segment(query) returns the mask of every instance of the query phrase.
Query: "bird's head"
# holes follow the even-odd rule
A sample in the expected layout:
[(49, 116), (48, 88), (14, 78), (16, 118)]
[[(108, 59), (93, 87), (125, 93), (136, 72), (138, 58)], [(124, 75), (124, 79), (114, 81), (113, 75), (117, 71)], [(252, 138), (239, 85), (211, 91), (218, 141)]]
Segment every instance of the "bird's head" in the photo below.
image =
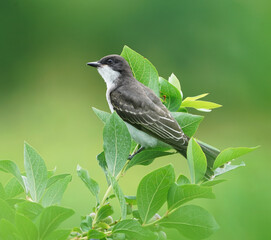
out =
[(132, 76), (132, 72), (130, 67), (127, 61), (122, 57), (118, 55), (108, 55), (96, 62), (90, 62), (86, 64), (88, 65), (97, 68), (97, 69), (99, 73), (104, 79), (107, 82), (113, 81), (121, 76)]

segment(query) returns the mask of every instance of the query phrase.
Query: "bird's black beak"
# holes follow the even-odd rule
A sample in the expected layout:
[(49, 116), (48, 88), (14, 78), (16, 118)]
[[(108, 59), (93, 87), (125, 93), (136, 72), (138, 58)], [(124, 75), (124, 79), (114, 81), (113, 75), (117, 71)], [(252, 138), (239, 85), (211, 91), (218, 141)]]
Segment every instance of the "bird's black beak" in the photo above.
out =
[(102, 65), (98, 62), (88, 62), (87, 65), (97, 68), (101, 66)]

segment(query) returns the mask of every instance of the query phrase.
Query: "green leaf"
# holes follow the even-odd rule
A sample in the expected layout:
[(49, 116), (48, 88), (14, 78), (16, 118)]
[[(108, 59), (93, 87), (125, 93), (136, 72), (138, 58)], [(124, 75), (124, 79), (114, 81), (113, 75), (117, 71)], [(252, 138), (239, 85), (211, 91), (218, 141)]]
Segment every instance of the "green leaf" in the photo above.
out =
[(130, 150), (131, 144), (131, 139), (130, 134), (127, 127), (121, 118), (114, 112), (110, 117), (106, 123), (104, 129), (103, 133), (104, 147), (105, 158), (107, 163), (108, 169), (112, 174), (113, 176), (117, 176), (117, 175), (121, 170), (125, 164), (128, 158)]
[(188, 205), (179, 208), (175, 211), (170, 214), (165, 218), (162, 219), (157, 223), (166, 228), (173, 228), (179, 231), (181, 234), (190, 239), (204, 239), (208, 237), (215, 231), (219, 228), (213, 216), (209, 212), (202, 208), (198, 206), (192, 205)]
[(33, 202), (27, 201), (23, 201), (25, 202), (17, 203), (15, 206), (16, 211), (21, 214), (27, 217), (32, 220), (36, 219), (40, 214), (43, 210), (43, 208), (40, 204)]
[(178, 207), (187, 202), (197, 198), (206, 198), (213, 199), (216, 197), (215, 196), (212, 192), (212, 188), (208, 187), (205, 187), (193, 184), (182, 185), (178, 186), (178, 185), (174, 183), (170, 188), (168, 192), (168, 198), (167, 196), (168, 205), (168, 209), (171, 210)]
[(187, 101), (191, 101), (189, 102), (194, 101), (195, 101), (199, 99), (203, 98), (208, 95), (209, 95), (209, 93), (206, 93), (192, 97), (188, 97), (184, 100)]
[(59, 204), (62, 199), (64, 193), (68, 185), (71, 181), (72, 180), (72, 176), (68, 174), (65, 178), (61, 178), (51, 185), (46, 191), (42, 199), (42, 205), (45, 207), (57, 204)]
[(236, 148), (229, 148), (222, 151), (221, 152), (217, 157), (214, 163), (213, 168), (215, 169), (239, 157), (244, 155), (257, 149), (258, 147), (249, 148), (247, 147), (240, 147)]
[(89, 239), (102, 239), (106, 237), (106, 235), (104, 233), (94, 229), (90, 230), (89, 230), (87, 235)]
[(130, 48), (126, 46), (124, 46), (121, 56), (124, 57), (130, 66), (132, 71), (135, 78), (146, 86), (150, 88), (154, 91), (157, 96), (159, 96), (159, 81), (158, 83), (159, 76), (157, 71), (153, 65), (145, 58)]
[(84, 183), (86, 186), (90, 191), (96, 198), (97, 203), (99, 203), (99, 195), (98, 197), (99, 191), (99, 186), (97, 182), (91, 178), (90, 177), (88, 171), (81, 168), (81, 166), (77, 165), (77, 173), (80, 178)]
[(177, 90), (178, 88), (178, 90), (181, 94), (182, 95), (180, 82), (176, 76), (172, 73), (168, 80), (170, 84), (172, 84)]
[(245, 166), (245, 164), (246, 163), (242, 162), (238, 165), (226, 164), (221, 168), (219, 168), (215, 169), (214, 173), (214, 177), (221, 175), (225, 173), (233, 170), (237, 168)]
[(41, 240), (44, 239), (52, 232), (64, 221), (68, 218), (72, 216), (74, 213), (74, 211), (73, 210), (57, 206), (52, 206), (45, 208), (41, 214), (40, 219), (39, 227), (40, 237)]
[(13, 224), (5, 219), (1, 219), (0, 224), (0, 239), (7, 240), (24, 240), (18, 235), (17, 230)]
[(47, 177), (48, 179), (52, 178), (56, 171), (56, 166), (54, 169), (50, 170), (47, 171)]
[(41, 198), (45, 190), (47, 183), (47, 170), (44, 162), (40, 155), (36, 152), (36, 150), (26, 143), (25, 142), (24, 149), (24, 163), (27, 179), (27, 181), (30, 193), (31, 196), (33, 201), (38, 202)]
[(100, 167), (103, 169), (108, 185), (110, 185), (110, 180), (108, 179), (107, 168), (107, 164), (105, 159), (105, 155), (104, 152), (102, 152), (96, 156), (96, 158)]
[(14, 220), (14, 216), (15, 214), (13, 210), (5, 200), (1, 199), (0, 200), (0, 221), (3, 218), (11, 222), (15, 221)]
[(158, 169), (150, 173), (143, 178), (140, 183), (137, 190), (137, 202), (139, 213), (144, 224), (147, 223), (162, 206), (166, 202), (168, 190), (175, 180), (174, 170), (172, 165), (168, 165)]
[(93, 220), (91, 216), (87, 215), (81, 222), (80, 227), (81, 228), (83, 232), (87, 232), (88, 231), (92, 228), (92, 224)]
[(159, 78), (160, 93), (160, 97), (162, 100), (163, 104), (167, 107), (169, 111), (176, 111), (180, 108), (182, 101), (182, 99), (180, 91), (166, 80), (164, 78), (160, 77)]
[(185, 176), (184, 175), (180, 175), (177, 180), (177, 185), (191, 184), (190, 180)]
[(138, 221), (131, 219), (126, 219), (128, 220), (124, 220), (116, 224), (113, 228), (112, 233), (115, 234), (120, 233), (124, 233), (126, 237), (125, 239), (144, 239), (149, 240), (151, 236), (151, 233), (145, 229), (140, 225)]
[(220, 179), (222, 180), (215, 180), (207, 181), (201, 184), (201, 186), (211, 187), (217, 185), (218, 184), (227, 181), (224, 179)]
[(191, 138), (188, 144), (187, 154), (187, 158), (190, 172), (192, 183), (197, 183), (201, 181), (205, 174), (207, 167), (207, 161), (205, 155), (202, 150), (200, 146), (198, 144), (194, 139), (195, 138)]
[(141, 152), (140, 152), (133, 157), (129, 162), (126, 169), (127, 170), (133, 166), (138, 165), (148, 165), (156, 158), (169, 155), (176, 154), (173, 152), (165, 152), (157, 150), (154, 148), (152, 149), (146, 149)]
[(187, 136), (192, 137), (198, 129), (199, 125), (204, 118), (203, 116), (195, 115), (187, 113), (181, 112), (171, 112), (172, 115), (176, 120), (181, 127), (183, 131)]
[(59, 174), (61, 175), (56, 175), (51, 177), (48, 179), (46, 188), (48, 188), (53, 184), (59, 180), (64, 178), (68, 176), (70, 176), (70, 174)]
[(17, 228), (19, 235), (23, 238), (21, 239), (27, 240), (31, 240), (38, 239), (38, 230), (36, 226), (31, 220), (26, 217), (22, 215), (17, 213), (15, 217), (16, 228)]
[(104, 152), (102, 152), (96, 156), (96, 158), (100, 166), (104, 171), (106, 174), (107, 170), (106, 172), (107, 166), (107, 165)]
[(187, 107), (194, 108), (198, 110), (204, 110), (202, 111), (210, 110), (216, 108), (222, 107), (222, 105), (207, 101), (197, 100), (198, 99), (203, 97), (207, 95), (208, 94), (204, 94), (194, 97), (189, 97), (183, 100), (181, 107)]
[(107, 217), (113, 214), (113, 210), (111, 205), (107, 204), (105, 205), (100, 208), (99, 209), (97, 213), (97, 220), (96, 220), (97, 222), (101, 221)]
[(45, 239), (46, 240), (67, 240), (71, 231), (72, 230), (58, 229), (60, 230), (56, 230), (50, 233)]
[(23, 180), (19, 169), (17, 165), (13, 162), (9, 160), (1, 160), (0, 163), (0, 170), (5, 172), (7, 173), (11, 173), (16, 178), (23, 188), (25, 188)]
[(125, 196), (125, 199), (128, 204), (133, 205), (137, 205), (136, 196)]
[(4, 188), (2, 184), (0, 182), (0, 199), (6, 200), (4, 199), (8, 198), (6, 197), (6, 193)]
[(24, 192), (24, 188), (22, 186), (18, 181), (17, 178), (13, 177), (13, 179), (12, 177), (6, 185), (5, 188), (6, 196), (7, 198), (11, 198), (15, 197)]
[(100, 110), (96, 108), (92, 107), (92, 108), (94, 112), (103, 123), (105, 124), (107, 120), (108, 120), (111, 115), (110, 113)]
[(6, 201), (12, 209), (15, 209), (15, 205), (23, 202), (26, 202), (27, 200), (16, 198), (14, 199), (6, 199)]
[(119, 201), (121, 209), (121, 218), (124, 219), (126, 218), (127, 212), (127, 208), (125, 198), (123, 193), (119, 185), (118, 184), (118, 183), (114, 176), (113, 177), (109, 171), (108, 176), (109, 178), (115, 194), (117, 197)]
[(100, 228), (106, 230), (110, 228), (110, 224), (109, 226), (108, 224), (104, 222), (101, 222), (97, 223), (97, 228)]

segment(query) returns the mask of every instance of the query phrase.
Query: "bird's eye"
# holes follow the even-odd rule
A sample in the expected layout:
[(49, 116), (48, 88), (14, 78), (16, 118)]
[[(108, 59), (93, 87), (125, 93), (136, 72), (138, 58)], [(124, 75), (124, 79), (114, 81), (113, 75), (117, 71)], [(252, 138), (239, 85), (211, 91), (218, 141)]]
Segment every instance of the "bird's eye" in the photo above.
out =
[(112, 64), (113, 62), (113, 60), (112, 59), (108, 59), (107, 62), (108, 64)]

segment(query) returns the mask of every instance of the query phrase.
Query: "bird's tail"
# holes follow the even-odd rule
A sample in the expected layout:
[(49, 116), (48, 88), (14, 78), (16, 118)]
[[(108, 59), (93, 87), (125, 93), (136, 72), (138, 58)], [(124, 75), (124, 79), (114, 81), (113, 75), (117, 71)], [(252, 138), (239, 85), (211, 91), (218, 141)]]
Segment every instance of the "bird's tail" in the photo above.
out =
[[(196, 140), (198, 144), (199, 144), (203, 151), (206, 157), (207, 161), (207, 166), (206, 177), (208, 178), (213, 175), (212, 167), (216, 158), (220, 152), (221, 151), (214, 147), (199, 140)], [(176, 150), (186, 158), (187, 158), (187, 145), (185, 148), (177, 149)]]

